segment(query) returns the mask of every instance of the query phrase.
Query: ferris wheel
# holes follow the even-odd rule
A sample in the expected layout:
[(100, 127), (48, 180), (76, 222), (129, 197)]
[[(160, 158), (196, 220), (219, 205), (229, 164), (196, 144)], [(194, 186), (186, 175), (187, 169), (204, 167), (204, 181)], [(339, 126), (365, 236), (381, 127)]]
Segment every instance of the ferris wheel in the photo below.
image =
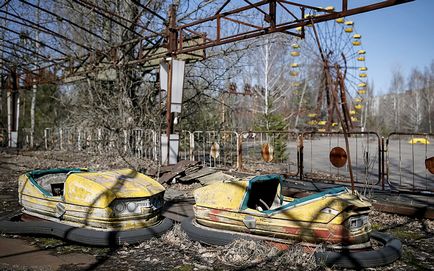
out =
[[(309, 127), (314, 127), (320, 131), (327, 131), (342, 124), (347, 126), (347, 131), (359, 128), (363, 129), (365, 121), (366, 100), (368, 92), (366, 57), (366, 52), (363, 48), (362, 41), (362, 35), (356, 31), (356, 22), (343, 18), (339, 18), (335, 20), (306, 26), (303, 30), (300, 26), (297, 30), (304, 33), (304, 39), (300, 39), (292, 44), (290, 54), (293, 60), (290, 65), (291, 69), (290, 74), (294, 79), (294, 94), (300, 102), (298, 107), (297, 118), (303, 119), (305, 124)], [(311, 101), (307, 101), (307, 87), (316, 94), (310, 96)], [(308, 18), (318, 15), (313, 13), (305, 15)], [(332, 6), (325, 9), (332, 10)]]

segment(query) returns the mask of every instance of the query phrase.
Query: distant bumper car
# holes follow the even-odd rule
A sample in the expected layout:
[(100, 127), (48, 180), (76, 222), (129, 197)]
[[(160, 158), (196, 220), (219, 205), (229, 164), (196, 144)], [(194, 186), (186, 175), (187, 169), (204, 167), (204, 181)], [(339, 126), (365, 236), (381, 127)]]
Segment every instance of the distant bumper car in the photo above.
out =
[[(369, 249), (371, 228), (368, 217), (371, 207), (370, 203), (357, 194), (352, 194), (346, 187), (337, 187), (301, 198), (292, 198), (283, 196), (281, 192), (283, 178), (278, 175), (264, 175), (245, 180), (215, 183), (208, 186), (197, 189), (194, 193), (196, 203), (194, 207), (194, 218), (183, 220), (182, 227), (191, 239), (213, 245), (225, 245), (238, 238), (251, 239), (261, 239), (285, 242), (289, 239), (296, 239), (312, 243), (325, 243), (330, 248), (340, 250)], [(320, 256), (322, 261), (328, 258), (328, 254)], [(357, 256), (353, 252), (352, 256)]]
[(172, 226), (172, 221), (161, 217), (161, 209), (164, 203), (164, 187), (151, 178), (135, 171), (128, 169), (94, 172), (76, 168), (36, 170), (20, 176), (18, 185), (19, 202), (22, 206), (22, 214), (17, 221), (0, 221), (0, 232), (7, 233), (42, 234), (53, 235), (73, 241), (86, 244), (105, 246), (139, 242), (162, 234)]
[(425, 145), (430, 144), (429, 140), (427, 138), (417, 137), (415, 138), (413, 138), (408, 141), (409, 144), (421, 144)]

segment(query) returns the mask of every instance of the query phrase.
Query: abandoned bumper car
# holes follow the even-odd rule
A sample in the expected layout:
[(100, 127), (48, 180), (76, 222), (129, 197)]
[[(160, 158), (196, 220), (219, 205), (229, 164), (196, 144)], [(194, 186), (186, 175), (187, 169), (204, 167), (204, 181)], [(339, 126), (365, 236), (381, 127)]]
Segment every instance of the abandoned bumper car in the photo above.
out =
[(164, 203), (164, 187), (151, 178), (133, 170), (127, 169), (95, 172), (77, 168), (36, 170), (20, 176), (18, 187), (19, 202), (23, 207), (20, 215), (0, 220), (0, 232), (18, 234), (39, 234), (52, 235), (76, 242), (91, 245), (105, 246), (136, 243), (160, 235), (172, 227), (172, 221), (161, 217), (160, 213)]
[[(372, 205), (358, 194), (354, 194), (345, 187), (337, 187), (301, 198), (291, 198), (282, 195), (283, 177), (274, 174), (227, 182), (219, 182), (197, 189), (194, 193), (195, 200), (194, 211), (195, 217), (186, 219), (182, 223), (182, 227), (191, 239), (213, 245), (226, 245), (238, 238), (247, 239), (262, 239), (288, 243), (288, 239), (296, 239), (311, 243), (322, 243), (328, 251), (315, 253), (317, 261), (330, 265), (346, 267), (369, 267), (388, 264), (394, 261), (400, 257), (401, 247), (400, 241), (380, 233), (372, 232), (368, 217)], [(370, 239), (376, 239), (385, 245), (379, 250), (372, 250)]]

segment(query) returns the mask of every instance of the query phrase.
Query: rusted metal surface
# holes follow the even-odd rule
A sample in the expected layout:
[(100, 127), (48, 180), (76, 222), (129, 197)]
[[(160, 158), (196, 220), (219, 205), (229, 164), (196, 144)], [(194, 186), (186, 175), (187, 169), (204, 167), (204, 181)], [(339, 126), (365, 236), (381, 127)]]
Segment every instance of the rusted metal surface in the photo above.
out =
[(274, 148), (268, 143), (263, 143), (261, 149), (261, 153), (262, 159), (266, 162), (271, 162), (274, 158)]
[(373, 205), (374, 209), (383, 212), (401, 215), (418, 218), (434, 219), (434, 208), (433, 208), (429, 206), (409, 206), (398, 202), (394, 203), (382, 202), (374, 202)]
[[(278, 205), (273, 205), (266, 211), (252, 206), (255, 200), (244, 202), (247, 193), (252, 193), (250, 197), (261, 197), (265, 199), (270, 190), (257, 188), (261, 191), (252, 192), (255, 188), (243, 180), (241, 181), (221, 182), (197, 189), (194, 193), (196, 203), (194, 207), (195, 217), (198, 223), (213, 228), (229, 230), (239, 232), (247, 232), (259, 235), (272, 236), (280, 238), (296, 238), (312, 242), (323, 241), (333, 243), (347, 242), (352, 243), (362, 243), (368, 240), (367, 235), (370, 230), (370, 226), (367, 220), (363, 220), (363, 225), (356, 229), (350, 229), (346, 222), (352, 216), (358, 217), (367, 215), (371, 206), (369, 202), (360, 200), (357, 195), (353, 195), (347, 190), (335, 193), (330, 190), (326, 196), (313, 197), (307, 202), (291, 205), (292, 198), (284, 197), (288, 202), (283, 201)], [(352, 211), (347, 212), (349, 206), (353, 207)]]
[[(303, 27), (312, 23), (318, 23), (339, 18), (357, 14), (387, 7), (412, 1), (408, 0), (401, 1), (393, 0), (383, 1), (378, 3), (350, 9), (343, 5), (343, 10), (339, 12), (329, 12), (324, 9), (290, 1), (279, 0), (279, 1), (260, 1), (241, 7), (205, 18), (186, 24), (178, 26), (180, 32), (184, 31), (189, 28), (196, 28), (201, 25), (219, 20), (225, 19), (231, 16), (250, 10), (257, 9), (270, 4), (274, 6), (266, 11), (266, 18), (275, 18), (277, 13), (277, 9), (283, 5), (287, 5), (300, 8), (301, 15), (292, 21), (288, 19), (283, 22), (277, 23), (273, 20), (266, 20), (269, 25), (263, 26), (259, 26), (254, 30), (249, 30), (232, 35), (224, 36), (220, 31), (215, 35), (219, 38), (207, 41), (200, 45), (190, 47), (181, 49), (176, 53), (186, 53), (201, 49), (208, 48), (241, 40), (252, 38), (276, 32), (285, 32), (295, 36), (303, 36), (296, 33), (286, 31), (299, 27)], [(302, 16), (306, 9), (310, 9), (326, 13), (310, 18), (306, 18)], [(279, 5), (272, 4), (272, 2), (278, 2)], [(294, 12), (288, 15), (294, 16)], [(216, 31), (213, 27), (211, 31)], [(213, 35), (207, 34), (208, 37)], [(282, 9), (284, 13), (287, 11)]]
[[(199, 50), (246, 39), (257, 37), (271, 33), (281, 32), (300, 37), (304, 37), (304, 27), (312, 23), (318, 23), (339, 18), (405, 3), (413, 0), (388, 0), (354, 8), (348, 8), (347, 2), (343, 0), (340, 11), (331, 11), (321, 8), (307, 5), (293, 1), (277, 0), (265, 0), (253, 2), (246, 1), (246, 5), (229, 10), (224, 10), (230, 1), (225, 1), (213, 16), (197, 19), (191, 22), (179, 25), (175, 20), (175, 24), (168, 23), (170, 15), (166, 18), (138, 1), (132, 1), (145, 12), (150, 14), (161, 21), (166, 25), (166, 31), (151, 29), (139, 22), (130, 20), (121, 15), (85, 0), (74, 0), (75, 3), (88, 9), (90, 13), (99, 15), (122, 27), (127, 31), (132, 32), (136, 37), (125, 43), (136, 44), (158, 45), (162, 38), (167, 40), (167, 55), (173, 56), (185, 53), (189, 53)], [(53, 59), (52, 55), (53, 51), (65, 57), (63, 64), (69, 61), (85, 63), (94, 50), (98, 49), (89, 45), (79, 44), (61, 33), (55, 31), (49, 27), (21, 18), (14, 24), (25, 24), (29, 30), (43, 31), (52, 37), (56, 37), (64, 41), (71, 42), (87, 50), (83, 55), (71, 55), (51, 46), (47, 42), (42, 45), (52, 50), (46, 54), (46, 59), (41, 63), (41, 67), (53, 66), (54, 62), (47, 59)], [(76, 23), (55, 12), (23, 0), (22, 3), (64, 23), (106, 42), (103, 37), (92, 29)], [(256, 25), (246, 19), (233, 18), (253, 10), (261, 12), (264, 16), (266, 25)], [(202, 42), (188, 46), (182, 46), (186, 33), (198, 32), (195, 30), (203, 31), (201, 35), (206, 38)], [(252, 26), (246, 29), (240, 28), (234, 34), (225, 35), (228, 30), (221, 25), (222, 20), (234, 22), (238, 25)], [(161, 58), (165, 54), (156, 56), (150, 54), (145, 57), (123, 62), (122, 65), (135, 65), (145, 63), (156, 57)], [(106, 48), (98, 48), (103, 54), (108, 55), (113, 48), (111, 45)], [(308, 18), (304, 16), (308, 10), (319, 12), (316, 16)], [(9, 27), (0, 26), (5, 30), (19, 35), (13, 26)], [(133, 24), (142, 29), (141, 33), (135, 31), (127, 24)], [(289, 31), (297, 27), (303, 27), (300, 34)], [(289, 16), (282, 16), (283, 20), (277, 21), (277, 15), (281, 13)], [(123, 44), (114, 47), (122, 47), (129, 46), (129, 44)], [(11, 4), (6, 1), (5, 6)], [(142, 33), (149, 33), (147, 36)]]
[(340, 168), (344, 166), (347, 162), (347, 154), (343, 148), (339, 147), (334, 147), (330, 152), (329, 159), (333, 166)]
[(431, 158), (427, 158), (425, 161), (425, 166), (428, 171), (432, 174), (434, 174), (434, 157), (429, 157)]
[(210, 155), (213, 159), (217, 159), (220, 155), (220, 147), (218, 143), (214, 142), (211, 144)]

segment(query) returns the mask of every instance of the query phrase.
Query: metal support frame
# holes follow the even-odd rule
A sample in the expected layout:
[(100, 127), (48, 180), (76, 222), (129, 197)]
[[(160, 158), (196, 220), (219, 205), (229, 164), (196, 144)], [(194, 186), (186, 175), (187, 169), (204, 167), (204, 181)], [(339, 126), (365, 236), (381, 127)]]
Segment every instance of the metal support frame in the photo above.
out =
[[(178, 25), (176, 19), (171, 22), (169, 13), (168, 20), (137, 0), (132, 2), (164, 23), (169, 20), (165, 31), (160, 32), (154, 31), (143, 25), (125, 18), (120, 15), (93, 4), (86, 0), (73, 0), (78, 4), (101, 16), (110, 20), (129, 31), (134, 31), (124, 23), (134, 23), (151, 34), (145, 36), (140, 33), (134, 32), (136, 36), (130, 43), (144, 42), (155, 45), (152, 40), (155, 39), (166, 38), (167, 55), (175, 56), (229, 43), (248, 39), (272, 33), (281, 32), (300, 37), (304, 37), (304, 27), (309, 24), (322, 22), (342, 17), (358, 14), (409, 2), (415, 0), (386, 0), (372, 4), (349, 9), (347, 0), (342, 0), (340, 11), (330, 11), (320, 8), (303, 4), (299, 1), (276, 0), (246, 1), (247, 5), (241, 6), (232, 10), (225, 10), (230, 1), (225, 1), (214, 15), (196, 20), (189, 23)], [(24, 25), (29, 28), (39, 30), (59, 39), (74, 43), (88, 51), (87, 55), (91, 55), (95, 48), (72, 41), (67, 37), (54, 31), (48, 27), (42, 26), (24, 18), (6, 18), (15, 22)], [(92, 30), (79, 25), (56, 13), (25, 0), (20, 0), (23, 4), (48, 14), (52, 17), (63, 20), (68, 24), (102, 40), (104, 40), (100, 35)], [(265, 26), (257, 25), (246, 20), (234, 17), (250, 10), (257, 10), (264, 14)], [(46, 43), (39, 45), (64, 56), (62, 63), (80, 61), (84, 66), (90, 59), (86, 55), (76, 56), (69, 55)], [(241, 30), (236, 33), (225, 36), (221, 24), (223, 20), (251, 28), (247, 30)], [(163, 57), (152, 53), (143, 57), (120, 64), (119, 62), (115, 65), (142, 65), (154, 59)], [(202, 36), (204, 41), (186, 45), (183, 42), (187, 35)], [(47, 54), (45, 63), (41, 62), (41, 67), (60, 64), (49, 60), (54, 58)], [(103, 55), (109, 55), (113, 48), (127, 46), (126, 43), (101, 50)], [(313, 17), (305, 18), (306, 10), (311, 10), (322, 13)], [(3, 30), (20, 35), (13, 27), (0, 26)], [(282, 21), (277, 22), (277, 14), (288, 14), (287, 18)], [(215, 23), (215, 28), (200, 28), (210, 23)], [(289, 32), (298, 27), (302, 27), (301, 33)], [(74, 74), (78, 70), (68, 71), (69, 75)], [(4, 5), (11, 4), (7, 1)], [(7, 12), (13, 17), (13, 13)], [(215, 34), (215, 38), (210, 38)], [(69, 70), (64, 67), (65, 71)]]

